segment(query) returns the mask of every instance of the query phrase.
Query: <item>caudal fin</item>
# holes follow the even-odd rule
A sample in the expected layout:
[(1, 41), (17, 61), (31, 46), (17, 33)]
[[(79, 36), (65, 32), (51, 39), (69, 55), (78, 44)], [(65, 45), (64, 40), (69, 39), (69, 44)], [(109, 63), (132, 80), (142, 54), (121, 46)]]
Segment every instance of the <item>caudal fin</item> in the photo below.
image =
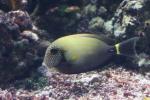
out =
[(118, 55), (122, 55), (132, 57), (137, 56), (136, 47), (136, 45), (137, 41), (141, 38), (139, 37), (134, 37), (130, 39), (129, 39), (115, 45), (116, 52)]

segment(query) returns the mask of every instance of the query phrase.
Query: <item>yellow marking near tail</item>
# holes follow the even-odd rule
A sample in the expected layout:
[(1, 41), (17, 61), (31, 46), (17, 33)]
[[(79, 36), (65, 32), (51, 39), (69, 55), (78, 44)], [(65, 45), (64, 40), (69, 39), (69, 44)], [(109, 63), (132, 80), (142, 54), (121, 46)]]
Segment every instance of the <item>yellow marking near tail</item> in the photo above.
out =
[(115, 45), (116, 53), (119, 54), (120, 54), (120, 44), (119, 43)]

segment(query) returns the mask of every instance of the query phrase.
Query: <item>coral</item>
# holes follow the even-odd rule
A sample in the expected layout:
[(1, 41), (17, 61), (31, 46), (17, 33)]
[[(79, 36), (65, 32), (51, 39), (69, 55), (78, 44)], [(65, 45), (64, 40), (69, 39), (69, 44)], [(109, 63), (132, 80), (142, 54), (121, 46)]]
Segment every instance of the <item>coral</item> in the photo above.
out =
[(21, 36), (25, 37), (34, 41), (38, 41), (39, 39), (38, 35), (36, 33), (29, 31), (23, 31), (21, 34)]
[(104, 20), (100, 17), (96, 17), (92, 19), (89, 23), (89, 27), (90, 29), (94, 29), (99, 28), (100, 29), (104, 27)]
[[(16, 79), (20, 79), (23, 77), (25, 77), (30, 76), (31, 72), (36, 72), (36, 68), (41, 65), (42, 60), (42, 56), (40, 55), (38, 50), (40, 50), (44, 49), (43, 51), (46, 49), (43, 43), (42, 47), (40, 47), (42, 42), (37, 34), (37, 33), (32, 32), (32, 25), (33, 25), (29, 16), (27, 12), (19, 10), (17, 11), (12, 11), (7, 13), (1, 12), (0, 19), (0, 33), (1, 31), (0, 38), (0, 62), (0, 70), (1, 68), (0, 75), (1, 75), (0, 80), (0, 86), (4, 86), (4, 83), (11, 82), (15, 80)], [(36, 49), (39, 48), (41, 49)]]
[(96, 13), (96, 8), (97, 10), (96, 5), (88, 4), (90, 5), (88, 5), (85, 7), (83, 13), (84, 11), (85, 15), (94, 15), (92, 14)]
[[(140, 13), (146, 2), (146, 0), (124, 0), (117, 9), (113, 18), (107, 22), (106, 21), (105, 29), (110, 32), (116, 37), (125, 37), (129, 34), (125, 34), (128, 32), (129, 29), (131, 33), (132, 32), (136, 30), (134, 30), (136, 26), (137, 28), (138, 26), (139, 20), (137, 19), (139, 19), (136, 13), (140, 12), (138, 13)], [(108, 22), (109, 24), (107, 27)], [(132, 34), (134, 35), (133, 32)]]

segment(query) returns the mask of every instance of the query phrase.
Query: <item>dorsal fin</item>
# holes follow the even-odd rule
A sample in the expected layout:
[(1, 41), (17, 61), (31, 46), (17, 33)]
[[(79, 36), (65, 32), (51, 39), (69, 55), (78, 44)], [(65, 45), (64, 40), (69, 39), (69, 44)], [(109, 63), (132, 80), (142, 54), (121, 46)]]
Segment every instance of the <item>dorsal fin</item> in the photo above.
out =
[(84, 37), (95, 38), (104, 42), (108, 44), (109, 45), (114, 45), (115, 43), (113, 40), (102, 34), (97, 35), (97, 34), (83, 33), (77, 33), (79, 34), (75, 34), (71, 36), (78, 36), (76, 37), (80, 36), (78, 37)]

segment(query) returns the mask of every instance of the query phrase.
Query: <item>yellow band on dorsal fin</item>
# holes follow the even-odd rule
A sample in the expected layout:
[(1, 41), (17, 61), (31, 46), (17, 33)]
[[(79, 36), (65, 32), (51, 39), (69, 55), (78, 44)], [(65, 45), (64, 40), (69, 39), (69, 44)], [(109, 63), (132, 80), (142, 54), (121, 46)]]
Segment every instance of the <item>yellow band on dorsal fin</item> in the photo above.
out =
[(119, 43), (115, 45), (116, 53), (119, 54), (120, 54), (120, 44)]

